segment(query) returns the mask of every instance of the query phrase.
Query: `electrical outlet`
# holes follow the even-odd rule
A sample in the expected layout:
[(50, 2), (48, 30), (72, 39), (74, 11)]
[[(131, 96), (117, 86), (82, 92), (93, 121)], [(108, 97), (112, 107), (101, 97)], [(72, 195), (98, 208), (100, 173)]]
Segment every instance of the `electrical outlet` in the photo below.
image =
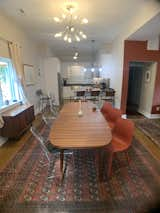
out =
[(160, 106), (157, 106), (156, 109), (156, 111), (160, 111)]

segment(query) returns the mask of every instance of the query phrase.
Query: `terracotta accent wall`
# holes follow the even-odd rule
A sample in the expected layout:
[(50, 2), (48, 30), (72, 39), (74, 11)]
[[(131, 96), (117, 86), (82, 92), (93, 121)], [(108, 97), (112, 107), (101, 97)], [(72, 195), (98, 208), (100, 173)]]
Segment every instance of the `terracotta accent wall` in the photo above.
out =
[(157, 62), (157, 70), (155, 84), (153, 99), (152, 108), (151, 114), (160, 114), (160, 110), (156, 110), (158, 109), (157, 106), (159, 107), (160, 105), (160, 50), (147, 50), (147, 41), (132, 41), (126, 40), (124, 44), (124, 56), (123, 75), (122, 91), (121, 104), (121, 108), (124, 114), (125, 112), (126, 114), (126, 109), (127, 97), (128, 89), (129, 69), (129, 62), (134, 61), (148, 62), (149, 61)]

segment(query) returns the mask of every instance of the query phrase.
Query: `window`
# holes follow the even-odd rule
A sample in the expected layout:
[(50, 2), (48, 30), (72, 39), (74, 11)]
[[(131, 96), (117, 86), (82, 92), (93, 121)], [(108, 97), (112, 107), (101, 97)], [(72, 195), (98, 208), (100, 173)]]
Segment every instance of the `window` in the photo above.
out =
[(0, 58), (0, 108), (4, 108), (5, 106), (10, 105), (16, 102), (20, 101), (20, 97), (18, 85), (17, 77), (15, 72), (13, 68), (11, 60), (6, 58)]

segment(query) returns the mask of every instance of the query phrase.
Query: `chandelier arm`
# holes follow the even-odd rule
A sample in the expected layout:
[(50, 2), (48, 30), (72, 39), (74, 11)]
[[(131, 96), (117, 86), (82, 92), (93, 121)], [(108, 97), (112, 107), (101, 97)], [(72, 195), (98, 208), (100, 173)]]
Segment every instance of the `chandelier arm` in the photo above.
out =
[(70, 29), (72, 26), (72, 14), (70, 14), (69, 27)]

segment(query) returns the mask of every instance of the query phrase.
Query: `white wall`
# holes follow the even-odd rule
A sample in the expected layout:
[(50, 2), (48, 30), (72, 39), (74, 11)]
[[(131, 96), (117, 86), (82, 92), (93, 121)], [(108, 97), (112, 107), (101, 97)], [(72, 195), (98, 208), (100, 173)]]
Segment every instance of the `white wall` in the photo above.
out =
[(45, 79), (44, 64), (44, 60), (48, 57), (54, 57), (55, 55), (52, 49), (46, 46), (48, 45), (45, 44), (41, 44), (38, 46), (39, 52), (39, 56), (40, 54), (39, 61), (39, 65), (40, 69), (38, 70), (39, 82), (40, 80), (39, 85), (39, 89), (42, 89), (42, 91), (45, 91), (45, 84), (46, 84), (44, 80)]
[(113, 71), (112, 64), (112, 59), (113, 61), (111, 52), (112, 50), (112, 44), (108, 43), (109, 44), (105, 44), (98, 52), (97, 57), (97, 63), (100, 64), (98, 65), (102, 67), (101, 76), (103, 78), (112, 78), (112, 69)]
[[(112, 68), (113, 70), (112, 66), (112, 62), (111, 64), (112, 60), (112, 54), (107, 53), (103, 53), (99, 55), (98, 60), (98, 64), (102, 67), (101, 76), (103, 78), (107, 78), (105, 79), (110, 78), (111, 80), (112, 76)], [(109, 86), (112, 87), (112, 85)]]
[[(140, 103), (139, 108), (139, 112), (146, 116), (146, 117), (150, 117), (151, 116), (151, 112), (153, 99), (154, 88), (156, 75), (157, 67), (157, 63), (154, 63), (150, 65), (152, 66), (147, 67), (147, 69), (143, 70), (142, 80), (141, 89)], [(146, 77), (146, 73), (149, 72), (150, 74), (150, 78), (147, 82)]]
[(61, 66), (59, 59), (55, 57), (47, 57), (49, 58), (45, 58), (44, 63), (44, 78), (45, 90), (46, 94), (54, 94), (56, 101), (57, 104), (59, 104), (59, 100), (58, 85), (57, 73), (59, 72), (60, 74)]
[[(1, 31), (1, 37), (7, 40), (15, 42), (19, 44), (22, 48), (22, 55), (23, 63), (26, 64), (30, 64), (34, 66), (35, 78), (35, 85), (26, 87), (26, 91), (27, 97), (31, 103), (35, 105), (36, 107), (37, 99), (37, 98), (35, 94), (36, 89), (40, 87), (40, 77), (38, 74), (41, 69), (40, 63), (41, 59), (41, 57), (39, 53), (39, 49), (36, 43), (28, 37), (26, 32), (20, 28), (17, 24), (1, 13), (0, 16), (0, 25), (2, 30)], [(6, 41), (0, 40), (0, 56), (5, 57), (9, 57), (8, 49)]]
[(126, 40), (129, 36), (135, 32), (140, 28), (148, 21), (160, 12), (160, 4), (159, 4), (154, 1), (145, 1), (144, 3), (144, 7), (138, 7), (140, 8), (136, 10), (135, 16), (133, 18), (129, 18), (125, 23), (118, 37), (114, 40), (112, 44), (112, 48), (110, 54), (112, 54), (112, 58), (111, 56), (109, 63), (108, 61), (109, 66), (113, 69), (110, 72), (111, 77), (111, 87), (113, 87), (116, 91), (116, 98), (115, 103), (116, 107), (120, 107), (121, 99), (122, 85), (123, 69), (123, 65), (124, 45), (124, 40)]
[(62, 62), (61, 65), (61, 72), (62, 78), (67, 78), (68, 76), (67, 77), (68, 72), (68, 68), (73, 65), (78, 65), (83, 67), (87, 67), (91, 65), (90, 64), (89, 62), (77, 62), (79, 63), (73, 62)]

